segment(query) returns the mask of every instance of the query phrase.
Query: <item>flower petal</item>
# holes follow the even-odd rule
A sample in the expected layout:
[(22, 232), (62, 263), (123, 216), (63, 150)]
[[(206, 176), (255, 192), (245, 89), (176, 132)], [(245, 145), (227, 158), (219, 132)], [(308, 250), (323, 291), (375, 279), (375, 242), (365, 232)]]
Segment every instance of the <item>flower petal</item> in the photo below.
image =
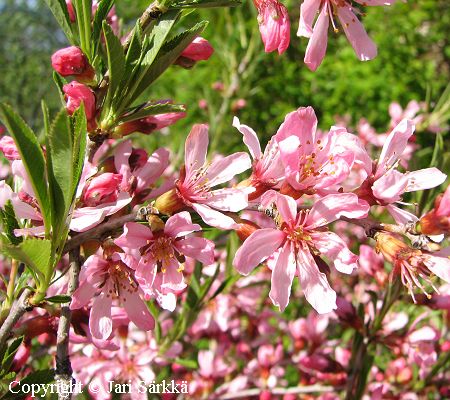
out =
[(401, 196), (405, 191), (408, 184), (408, 179), (406, 175), (401, 173), (394, 169), (391, 169), (388, 171), (378, 179), (374, 183), (372, 187), (373, 194), (377, 199), (381, 200), (386, 203), (392, 203), (396, 202), (400, 200)]
[(140, 329), (147, 331), (154, 329), (155, 325), (155, 321), (152, 315), (149, 311), (146, 304), (140, 297), (138, 291), (134, 290), (133, 291), (131, 287), (130, 290), (124, 290), (124, 297), (122, 303), (125, 310), (128, 316), (133, 323)]
[(349, 218), (361, 218), (366, 217), (370, 208), (366, 202), (359, 201), (358, 196), (352, 193), (343, 193), (341, 194), (331, 194), (324, 197), (315, 202), (309, 213), (305, 222), (305, 227), (311, 229), (325, 225), (338, 219), (342, 216)]
[(315, 140), (315, 134), (317, 126), (317, 118), (314, 109), (311, 107), (302, 107), (286, 115), (284, 121), (280, 126), (275, 136), (277, 143), (293, 135), (299, 138), (301, 144), (306, 146), (308, 143), (313, 145)]
[(338, 17), (345, 33), (357, 56), (362, 61), (371, 60), (377, 56), (377, 47), (367, 34), (362, 24), (352, 10), (352, 7), (347, 6), (338, 7)]
[(153, 153), (148, 159), (145, 165), (140, 168), (136, 171), (134, 173), (137, 179), (136, 191), (142, 191), (146, 189), (153, 184), (163, 173), (169, 164), (169, 150), (162, 148), (160, 148)]
[(304, 62), (311, 71), (315, 71), (319, 67), (323, 60), (325, 56), (327, 48), (328, 34), (329, 23), (330, 17), (327, 10), (327, 4), (325, 3), (314, 26), (313, 32), (309, 40), (307, 48), (305, 53)]
[(436, 187), (442, 184), (446, 180), (447, 176), (438, 169), (433, 167), (411, 172), (405, 174), (408, 181), (407, 187), (405, 191), (409, 192), (414, 191), (420, 190), (424, 190)]
[(172, 216), (167, 220), (165, 225), (164, 232), (167, 236), (174, 237), (174, 238), (184, 236), (196, 231), (200, 231), (201, 229), (200, 225), (192, 223), (191, 215), (186, 211), (182, 211)]
[(246, 125), (240, 124), (239, 119), (235, 116), (233, 119), (233, 126), (241, 132), (243, 136), (243, 140), (245, 144), (248, 148), (253, 159), (257, 159), (261, 158), (262, 154), (260, 145), (259, 140), (254, 130), (250, 127)]
[(282, 244), (286, 236), (283, 232), (275, 229), (267, 228), (265, 229), (261, 229), (254, 232), (247, 238), (237, 252), (233, 261), (233, 264), (240, 273), (247, 276), (255, 267), (274, 253)]
[(117, 238), (114, 242), (116, 245), (125, 249), (134, 249), (142, 247), (146, 245), (149, 240), (153, 239), (153, 235), (150, 229), (144, 225), (133, 222), (129, 222), (124, 225), (124, 231), (122, 235)]
[[(111, 335), (112, 331), (112, 323), (111, 310), (112, 300), (110, 296), (103, 292), (98, 296), (94, 300), (90, 314), (89, 325), (92, 336), (98, 339), (106, 340)], [(109, 280), (105, 287), (105, 292), (107, 292), (109, 288)]]
[(191, 237), (179, 240), (174, 243), (174, 247), (178, 250), (183, 254), (187, 256), (195, 259), (206, 265), (211, 265), (214, 261), (214, 248), (215, 246), (213, 241), (204, 238), (198, 237)]
[(312, 26), (318, 10), (320, 5), (320, 0), (304, 0), (300, 7), (300, 14), (299, 27), (297, 32), (297, 36), (301, 36), (309, 38), (312, 34), (313, 30)]
[(271, 284), (271, 289), (269, 295), (274, 305), (279, 307), (280, 311), (284, 311), (289, 302), (289, 299), (291, 290), (292, 282), (296, 272), (296, 263), (293, 246), (291, 242), (286, 242), (279, 255), (272, 271)]
[(448, 283), (450, 283), (450, 258), (446, 257), (441, 257), (427, 254), (423, 256), (425, 265), (427, 266), (430, 271), (443, 280)]
[(204, 204), (191, 204), (194, 209), (200, 216), (205, 223), (211, 226), (216, 227), (222, 229), (234, 229), (238, 227), (238, 225), (234, 219), (216, 210), (215, 210)]
[(197, 124), (192, 127), (191, 131), (188, 136), (185, 143), (185, 166), (187, 175), (190, 176), (192, 172), (198, 169), (204, 165), (206, 161), (207, 150), (209, 142), (208, 131), (208, 126), (204, 124)]
[(211, 166), (208, 168), (207, 173), (208, 185), (211, 187), (230, 181), (234, 176), (243, 172), (251, 167), (251, 161), (248, 153), (238, 152), (212, 162)]
[(304, 248), (299, 250), (297, 254), (297, 265), (300, 283), (303, 291), (307, 300), (316, 311), (320, 314), (327, 313), (337, 309), (336, 300), (336, 294), (330, 286), (324, 273), (320, 272), (306, 245)]
[(209, 206), (220, 210), (233, 212), (237, 212), (242, 210), (248, 206), (248, 188), (224, 188), (216, 190), (210, 192), (211, 196), (204, 202)]

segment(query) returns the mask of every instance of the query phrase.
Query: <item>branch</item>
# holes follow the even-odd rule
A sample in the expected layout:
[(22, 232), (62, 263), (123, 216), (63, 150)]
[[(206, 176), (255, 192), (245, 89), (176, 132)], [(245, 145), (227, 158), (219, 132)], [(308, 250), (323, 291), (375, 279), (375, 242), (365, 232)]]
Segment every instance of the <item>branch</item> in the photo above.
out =
[(26, 311), (30, 311), (33, 307), (29, 303), (29, 297), (31, 293), (31, 289), (25, 289), (22, 294), (19, 298), (13, 305), (6, 319), (3, 323), (0, 329), (0, 349), (5, 344), (9, 337), (11, 333), (14, 326), (18, 321), (25, 313)]
[[(61, 312), (59, 320), (57, 335), (56, 369), (55, 374), (55, 379), (60, 388), (69, 388), (73, 382), (72, 374), (72, 370), (69, 353), (69, 337), (71, 314), (69, 303), (61, 306)], [(70, 251), (70, 269), (67, 295), (71, 296), (78, 286), (78, 278), (80, 270), (79, 249), (80, 248)], [(70, 400), (72, 396), (69, 390), (59, 390), (58, 397), (59, 400)]]
[(99, 240), (110, 234), (119, 228), (123, 227), (125, 223), (134, 221), (139, 220), (138, 213), (135, 212), (110, 220), (91, 229), (87, 231), (77, 234), (67, 241), (62, 254), (70, 253), (69, 252), (77, 248), (87, 241), (96, 239)]

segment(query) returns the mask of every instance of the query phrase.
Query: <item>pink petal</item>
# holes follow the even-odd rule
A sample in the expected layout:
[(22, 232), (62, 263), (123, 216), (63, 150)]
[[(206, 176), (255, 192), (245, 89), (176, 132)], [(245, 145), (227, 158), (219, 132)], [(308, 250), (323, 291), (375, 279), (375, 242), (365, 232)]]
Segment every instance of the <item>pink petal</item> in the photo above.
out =
[(234, 229), (238, 227), (238, 225), (234, 219), (220, 212), (213, 209), (206, 205), (202, 204), (191, 204), (194, 209), (200, 216), (205, 223), (211, 226), (223, 229)]
[(72, 300), (70, 306), (71, 310), (80, 308), (86, 305), (94, 296), (97, 290), (97, 288), (87, 282), (83, 282), (75, 291), (72, 296)]
[(450, 215), (450, 186), (448, 186), (436, 210), (436, 215), (439, 217), (446, 216)]
[(11, 200), (12, 198), (13, 192), (11, 188), (4, 180), (0, 181), (0, 208), (4, 208), (7, 202)]
[(313, 28), (312, 28), (315, 17), (320, 5), (320, 0), (304, 0), (300, 7), (300, 14), (299, 27), (297, 32), (297, 36), (303, 36), (309, 38), (313, 33)]
[(206, 200), (205, 204), (216, 209), (233, 212), (237, 212), (242, 210), (248, 206), (248, 191), (244, 189), (234, 188), (226, 188), (215, 190), (210, 192), (212, 196)]
[(299, 159), (301, 154), (300, 145), (300, 139), (296, 136), (293, 135), (284, 139), (279, 142), (280, 157), (282, 164), (284, 167), (286, 179), (292, 187), (300, 191), (303, 187), (301, 183), (298, 182), (300, 181), (299, 174)]
[(121, 186), (123, 190), (127, 190), (130, 180), (131, 176), (132, 176), (130, 167), (129, 163), (129, 159), (132, 153), (132, 144), (130, 140), (125, 140), (119, 144), (116, 148), (114, 152), (114, 162), (115, 168), (118, 173), (122, 175), (122, 181)]
[(287, 114), (284, 121), (279, 128), (275, 136), (277, 143), (293, 135), (297, 136), (299, 138), (302, 145), (306, 145), (308, 141), (312, 144), (314, 144), (317, 125), (317, 118), (313, 108), (311, 107), (302, 107), (288, 114)]
[(371, 60), (377, 56), (377, 48), (373, 41), (370, 39), (361, 23), (353, 12), (351, 7), (347, 6), (338, 7), (338, 16), (345, 33), (357, 56), (362, 61)]
[(252, 233), (244, 242), (237, 252), (233, 261), (233, 264), (238, 271), (243, 275), (247, 275), (259, 264), (270, 256), (281, 246), (285, 239), (286, 235), (284, 232), (275, 229), (267, 228), (265, 229), (260, 229)]
[(160, 148), (153, 153), (148, 159), (146, 164), (134, 173), (137, 179), (137, 185), (136, 190), (141, 191), (146, 189), (155, 183), (157, 179), (161, 176), (169, 164), (169, 150), (162, 148)]
[(313, 240), (314, 246), (318, 249), (320, 253), (326, 256), (329, 260), (333, 262), (336, 269), (340, 272), (348, 274), (351, 274), (353, 270), (357, 268), (357, 263), (358, 257), (349, 250), (346, 243), (336, 234), (331, 232), (316, 232), (311, 235)]
[(230, 181), (235, 175), (243, 172), (251, 167), (251, 162), (250, 158), (247, 153), (239, 152), (220, 159), (213, 162), (207, 171), (208, 183), (210, 187)]
[(391, 5), (395, 3), (397, 1), (395, 0), (353, 0), (356, 1), (356, 2), (365, 6), (374, 6)]
[(315, 71), (319, 67), (323, 60), (325, 56), (327, 48), (328, 33), (329, 23), (330, 18), (327, 9), (327, 4), (325, 3), (314, 26), (314, 29), (312, 35), (309, 40), (307, 48), (305, 53), (304, 62), (311, 71)]
[(278, 256), (276, 263), (272, 271), (271, 284), (271, 289), (269, 295), (274, 305), (279, 307), (280, 311), (284, 311), (289, 302), (292, 283), (296, 270), (296, 263), (293, 246), (291, 242), (286, 242)]
[(161, 285), (161, 289), (165, 291), (173, 291), (177, 292), (185, 289), (187, 285), (184, 281), (184, 277), (181, 269), (178, 260), (174, 259), (170, 259), (168, 263), (164, 263), (163, 266), (164, 270), (160, 276), (162, 279)]
[(424, 190), (436, 187), (442, 184), (446, 180), (447, 176), (438, 169), (436, 168), (428, 168), (406, 173), (405, 175), (408, 180), (407, 187), (405, 191), (408, 192), (420, 190)]
[(379, 159), (375, 177), (377, 178), (394, 165), (403, 153), (405, 149), (409, 139), (412, 135), (415, 129), (414, 123), (410, 120), (402, 120), (392, 131), (389, 135), (384, 144)]
[(140, 248), (146, 245), (148, 241), (153, 239), (153, 235), (151, 231), (147, 226), (137, 223), (133, 222), (129, 222), (124, 225), (124, 231), (122, 235), (115, 239), (114, 243), (118, 246), (127, 249), (127, 248), (132, 249)]
[(158, 303), (161, 307), (162, 308), (171, 312), (173, 312), (174, 311), (176, 307), (176, 303), (177, 299), (174, 293), (172, 293), (162, 294), (158, 292), (157, 295), (157, 299)]
[(206, 265), (211, 265), (214, 261), (214, 242), (204, 238), (198, 237), (191, 237), (179, 240), (174, 243), (174, 247), (182, 254), (195, 259)]
[(42, 224), (41, 226), (32, 227), (30, 228), (14, 229), (14, 235), (18, 237), (21, 236), (44, 236), (45, 234), (45, 228)]
[[(112, 300), (110, 296), (105, 294), (106, 293), (102, 293), (96, 297), (93, 303), (92, 308), (90, 314), (89, 325), (92, 336), (98, 339), (106, 340), (111, 335), (112, 331), (112, 325), (111, 310)], [(104, 290), (107, 291), (109, 287), (108, 283)]]
[(186, 140), (185, 147), (185, 166), (187, 175), (190, 175), (193, 170), (197, 170), (205, 164), (206, 160), (207, 150), (209, 141), (208, 134), (208, 126), (203, 124), (197, 124), (193, 126)]
[(152, 315), (149, 311), (146, 304), (139, 296), (138, 291), (133, 291), (131, 287), (130, 290), (123, 290), (124, 296), (122, 304), (128, 316), (133, 323), (140, 329), (147, 331), (154, 329), (155, 325), (155, 321)]
[(443, 257), (435, 256), (428, 254), (423, 255), (424, 260), (424, 264), (427, 266), (430, 271), (443, 280), (448, 283), (450, 283), (450, 259), (447, 257)]
[(401, 173), (394, 169), (391, 169), (385, 173), (385, 174), (375, 181), (372, 187), (372, 190), (375, 197), (380, 200), (387, 203), (392, 203), (396, 202), (400, 200), (402, 195), (406, 190), (408, 184), (408, 180), (406, 175)]
[(315, 202), (311, 210), (306, 219), (305, 226), (310, 229), (325, 225), (338, 219), (342, 216), (349, 218), (362, 218), (367, 216), (370, 207), (367, 203), (359, 201), (358, 196), (352, 193), (343, 193), (341, 194), (331, 194), (324, 197)]
[(233, 126), (241, 132), (243, 136), (243, 140), (245, 144), (248, 148), (253, 159), (259, 159), (262, 155), (259, 140), (254, 130), (246, 125), (240, 124), (239, 118), (235, 117), (233, 119)]
[(285, 222), (292, 226), (294, 226), (297, 215), (297, 205), (294, 199), (289, 196), (281, 194), (273, 190), (270, 190), (263, 194), (261, 201), (261, 205), (266, 209), (271, 207), (275, 202), (276, 208)]
[(327, 313), (337, 309), (336, 300), (336, 294), (329, 284), (325, 274), (320, 272), (314, 260), (310, 254), (308, 247), (300, 249), (297, 254), (297, 262), (300, 284), (307, 300), (318, 313), (321, 314)]
[(391, 216), (392, 216), (397, 224), (403, 224), (403, 225), (410, 222), (417, 222), (418, 220), (417, 216), (409, 212), (391, 204), (390, 204), (386, 206), (386, 207)]
[(165, 225), (164, 232), (167, 236), (176, 238), (177, 237), (185, 236), (193, 232), (202, 230), (201, 229), (200, 225), (192, 223), (191, 215), (186, 211), (182, 211), (172, 216), (167, 220)]

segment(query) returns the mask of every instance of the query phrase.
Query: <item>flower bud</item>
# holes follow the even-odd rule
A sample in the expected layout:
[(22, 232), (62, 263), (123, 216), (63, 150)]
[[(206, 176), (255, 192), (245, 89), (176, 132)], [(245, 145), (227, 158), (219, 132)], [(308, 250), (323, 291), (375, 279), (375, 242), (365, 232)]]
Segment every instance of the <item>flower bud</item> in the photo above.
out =
[(405, 251), (409, 251), (410, 247), (401, 240), (398, 235), (386, 232), (377, 232), (374, 237), (376, 241), (376, 251), (382, 254), (387, 261), (394, 264), (398, 257), (398, 255)]
[(89, 130), (93, 130), (95, 126), (96, 101), (95, 96), (91, 89), (85, 85), (77, 82), (72, 82), (63, 86), (63, 92), (65, 93), (66, 105), (67, 112), (71, 115), (79, 108), (82, 102), (84, 103), (85, 111)]
[(66, 3), (69, 16), (70, 22), (74, 23), (76, 20), (75, 12), (72, 4), (71, 0), (66, 0)]
[(4, 155), (9, 161), (18, 160), (20, 159), (20, 155), (18, 151), (14, 141), (11, 137), (7, 136), (3, 136), (0, 140), (0, 151), (2, 151)]
[(185, 206), (182, 200), (178, 195), (176, 189), (174, 188), (163, 194), (158, 197), (155, 202), (154, 206), (161, 214), (170, 215), (182, 210)]
[(87, 58), (80, 48), (73, 46), (61, 49), (54, 53), (51, 58), (53, 69), (62, 76), (74, 76), (77, 81), (88, 83), (92, 81), (95, 75), (95, 71), (89, 63)]
[(180, 56), (174, 63), (185, 68), (191, 68), (198, 61), (208, 60), (214, 52), (214, 50), (210, 43), (205, 39), (201, 37), (198, 37), (194, 39), (192, 43), (187, 46)]
[(93, 178), (87, 185), (84, 191), (83, 197), (82, 199), (85, 205), (94, 207), (102, 203), (107, 203), (117, 201), (118, 189), (122, 179), (122, 175), (118, 174), (110, 173), (104, 173)]
[(434, 209), (432, 210), (421, 218), (417, 226), (417, 230), (422, 233), (428, 235), (450, 234), (450, 185), (446, 190), (444, 194), (440, 194), (435, 200)]

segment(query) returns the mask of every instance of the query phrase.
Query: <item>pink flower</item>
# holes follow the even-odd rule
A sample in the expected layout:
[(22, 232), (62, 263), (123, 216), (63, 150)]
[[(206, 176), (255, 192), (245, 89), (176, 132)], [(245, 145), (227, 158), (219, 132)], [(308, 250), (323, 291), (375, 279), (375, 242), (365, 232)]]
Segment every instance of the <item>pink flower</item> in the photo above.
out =
[(15, 144), (14, 140), (9, 136), (3, 136), (0, 140), (0, 150), (9, 161), (19, 160), (20, 159), (20, 155)]
[(120, 254), (114, 253), (109, 259), (105, 259), (98, 255), (92, 255), (85, 261), (80, 277), (80, 285), (73, 295), (70, 309), (77, 309), (87, 305), (94, 296), (99, 293), (94, 299), (90, 313), (89, 326), (93, 338), (105, 340), (109, 338), (112, 333), (113, 327), (111, 313), (112, 301), (117, 301), (125, 310), (128, 316), (141, 330), (153, 330), (155, 322), (145, 303), (141, 298), (139, 285), (134, 276), (134, 272), (122, 261)]
[(414, 126), (411, 120), (403, 120), (400, 124), (395, 127), (386, 139), (379, 158), (374, 166), (371, 161), (364, 160), (363, 166), (368, 176), (359, 189), (355, 191), (361, 199), (366, 200), (371, 206), (376, 204), (386, 206), (393, 217), (398, 223), (404, 223), (413, 220), (418, 220), (415, 216), (393, 205), (393, 203), (400, 201), (403, 193), (413, 191), (429, 189), (441, 185), (445, 180), (447, 176), (436, 168), (428, 168), (412, 172), (402, 173), (397, 170), (399, 159), (407, 146), (408, 140), (412, 135), (414, 131)]
[(420, 219), (420, 226), (419, 228), (422, 233), (429, 235), (436, 235), (444, 233), (446, 234), (450, 234), (450, 186), (448, 186), (444, 194), (440, 194), (435, 201), (434, 208)]
[[(309, 38), (309, 42), (306, 51), (304, 61), (310, 70), (315, 71), (321, 63), (326, 53), (328, 32), (330, 19), (336, 33), (338, 29), (333, 18), (337, 15), (341, 25), (358, 58), (362, 61), (366, 61), (375, 58), (377, 54), (377, 50), (376, 46), (369, 37), (355, 14), (356, 10), (351, 5), (351, 1), (345, 0), (304, 0), (300, 8), (300, 16), (299, 27), (297, 35)], [(386, 5), (393, 4), (396, 0), (354, 0), (358, 3), (369, 6)], [(319, 10), (319, 14), (313, 28), (314, 21)]]
[(230, 181), (234, 176), (250, 168), (251, 164), (249, 156), (245, 153), (236, 153), (216, 160), (211, 163), (206, 162), (206, 156), (208, 144), (208, 125), (194, 125), (185, 143), (185, 164), (176, 183), (176, 189), (161, 196), (156, 200), (155, 207), (161, 212), (170, 214), (188, 206), (193, 208), (208, 225), (224, 229), (233, 229), (238, 227), (237, 223), (229, 216), (222, 212), (237, 212), (247, 207), (248, 203), (247, 195), (251, 192), (246, 188), (227, 188), (212, 190), (214, 186)]
[(209, 42), (205, 39), (201, 37), (197, 37), (185, 48), (181, 54), (181, 56), (190, 60), (197, 61), (208, 60), (214, 52), (214, 49)]
[(95, 72), (89, 63), (87, 58), (80, 48), (73, 46), (72, 46), (58, 50), (51, 57), (53, 69), (62, 76), (75, 76), (78, 81), (84, 81), (89, 82), (94, 78)]
[(128, 263), (135, 271), (136, 278), (148, 298), (155, 295), (164, 294), (164, 290), (172, 291), (180, 291), (186, 287), (182, 271), (185, 256), (194, 258), (206, 265), (211, 264), (214, 260), (214, 242), (200, 237), (185, 237), (191, 233), (201, 230), (201, 226), (192, 223), (189, 212), (181, 212), (170, 217), (162, 229), (154, 231), (143, 225), (135, 223), (125, 223), (124, 233), (114, 242), (129, 254)]
[(89, 129), (93, 129), (95, 125), (96, 103), (95, 95), (90, 88), (83, 84), (76, 82), (72, 82), (63, 86), (63, 90), (67, 103), (66, 107), (68, 112), (70, 116), (79, 108), (82, 102), (84, 103), (85, 111), (87, 120), (89, 125), (90, 125)]
[(287, 9), (282, 3), (277, 0), (254, 0), (254, 4), (258, 11), (258, 18), (259, 28), (265, 48), (265, 52), (271, 52), (277, 50), (280, 55), (288, 48), (290, 40), (290, 23)]
[(356, 266), (357, 256), (351, 253), (341, 238), (332, 232), (326, 231), (320, 228), (342, 216), (354, 218), (360, 218), (367, 215), (369, 207), (359, 203), (357, 197), (352, 194), (343, 194), (329, 195), (315, 202), (313, 206), (309, 212), (303, 210), (297, 213), (297, 204), (292, 198), (269, 190), (262, 198), (262, 206), (267, 207), (274, 203), (279, 216), (276, 218), (278, 229), (269, 228), (257, 230), (246, 240), (237, 252), (233, 264), (241, 274), (247, 275), (260, 263), (266, 260), (272, 271), (272, 282), (269, 296), (274, 304), (279, 306), (280, 310), (284, 310), (289, 301), (291, 287), (294, 276), (298, 275), (302, 289), (308, 302), (320, 313), (326, 313), (336, 309), (336, 294), (331, 288), (324, 273), (320, 271), (316, 261), (319, 255), (324, 255), (334, 262), (335, 267), (341, 272), (350, 273)]
[(86, 184), (83, 193), (82, 200), (86, 206), (97, 206), (103, 203), (113, 202), (117, 201), (119, 190), (119, 185), (122, 179), (122, 175), (107, 172), (95, 177)]
[(279, 146), (282, 162), (285, 169), (286, 181), (293, 189), (301, 194), (326, 193), (331, 186), (341, 183), (349, 174), (356, 157), (362, 150), (352, 143), (357, 139), (343, 128), (332, 128), (329, 133), (321, 136), (316, 130), (317, 120), (313, 107), (299, 108), (299, 109), (288, 114), (279, 129), (275, 137)]
[(276, 140), (273, 138), (269, 141), (263, 153), (262, 153), (259, 140), (253, 129), (245, 125), (241, 124), (238, 118), (234, 117), (232, 125), (242, 133), (244, 142), (248, 148), (253, 159), (252, 170), (252, 175), (246, 182), (256, 190), (248, 196), (250, 201), (260, 197), (265, 191), (276, 186), (284, 177), (284, 169), (280, 159), (280, 154)]

